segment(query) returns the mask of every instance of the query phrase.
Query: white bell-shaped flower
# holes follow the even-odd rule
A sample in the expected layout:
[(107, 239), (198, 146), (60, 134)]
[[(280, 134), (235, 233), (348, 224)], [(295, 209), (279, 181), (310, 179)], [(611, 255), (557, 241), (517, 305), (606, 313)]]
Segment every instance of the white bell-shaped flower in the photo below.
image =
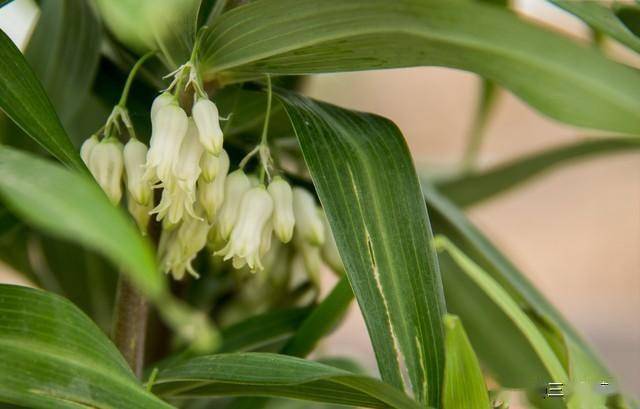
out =
[(261, 258), (270, 250), (272, 241), (273, 231), (274, 231), (273, 226), (273, 221), (269, 220), (264, 226), (261, 233), (260, 242), (260, 247), (259, 252)]
[(91, 154), (89, 160), (89, 169), (96, 180), (108, 196), (112, 203), (118, 204), (122, 196), (122, 187), (121, 185), (124, 165), (123, 164), (122, 144), (114, 138), (107, 138), (100, 142), (91, 150)]
[(293, 190), (293, 209), (295, 217), (295, 225), (300, 237), (312, 244), (319, 246), (324, 242), (324, 227), (320, 211), (312, 194), (304, 188), (296, 187)]
[(304, 268), (307, 276), (316, 288), (319, 289), (321, 280), (320, 278), (320, 274), (322, 266), (321, 247), (312, 244), (296, 231), (293, 241), (295, 248), (297, 251), (296, 255), (301, 255), (302, 257)]
[(242, 169), (238, 169), (228, 175), (225, 182), (224, 201), (219, 211), (217, 219), (217, 226), (218, 232), (223, 239), (228, 239), (235, 224), (237, 219), (240, 205), (243, 196), (251, 187), (249, 179)]
[(88, 166), (91, 152), (95, 146), (99, 143), (98, 137), (96, 135), (92, 135), (92, 136), (85, 140), (82, 145), (80, 151), (80, 156), (84, 163)]
[(331, 267), (334, 272), (338, 273), (342, 273), (345, 271), (343, 262), (339, 253), (336, 242), (334, 236), (331, 231), (329, 223), (325, 214), (323, 220), (325, 228), (325, 241), (322, 247), (322, 257), (327, 264)]
[(145, 179), (153, 183), (159, 180), (166, 184), (170, 181), (173, 176), (174, 167), (179, 155), (182, 142), (186, 134), (188, 127), (188, 119), (184, 110), (175, 103), (171, 103), (160, 108), (155, 116), (152, 120), (152, 135), (150, 141), (150, 146), (147, 157), (147, 165), (145, 175)]
[(150, 213), (152, 209), (151, 203), (146, 205), (141, 204), (130, 195), (127, 198), (127, 207), (129, 212), (135, 221), (142, 235), (147, 235), (147, 229), (150, 218)]
[(204, 151), (204, 149), (198, 138), (198, 131), (193, 120), (189, 117), (187, 131), (181, 145), (179, 155), (175, 165), (174, 172), (178, 179), (180, 179), (180, 184), (185, 191), (191, 192), (195, 190), (195, 184), (200, 175), (201, 171), (199, 166), (201, 157)]
[(226, 156), (226, 153), (223, 149), (218, 156), (213, 155), (205, 151), (202, 156), (200, 162), (201, 175), (202, 179), (206, 182), (212, 182), (218, 173), (218, 172), (221, 167), (221, 161), (225, 160), (219, 156), (225, 155), (228, 161), (228, 156)]
[(176, 102), (176, 97), (168, 92), (164, 92), (155, 98), (152, 104), (150, 111), (150, 117), (153, 122), (155, 117), (161, 108), (165, 106)]
[(163, 226), (169, 229), (174, 227), (187, 215), (197, 218), (194, 210), (195, 200), (195, 191), (188, 192), (179, 184), (172, 184), (164, 188), (160, 202), (150, 213), (157, 214), (157, 221), (163, 221)]
[(274, 202), (273, 226), (275, 233), (279, 240), (285, 243), (290, 241), (293, 235), (295, 220), (293, 208), (293, 195), (291, 187), (285, 180), (280, 177), (276, 177), (268, 186), (268, 191)]
[(218, 110), (215, 104), (207, 98), (199, 98), (193, 106), (192, 110), (192, 114), (198, 129), (201, 143), (210, 154), (217, 155), (220, 153), (223, 145), (223, 133), (220, 127)]
[(224, 248), (216, 253), (218, 255), (223, 255), (225, 260), (234, 258), (234, 266), (236, 263), (236, 259), (243, 259), (251, 270), (262, 270), (263, 268), (260, 258), (260, 252), (263, 230), (271, 218), (273, 210), (273, 201), (263, 185), (249, 189), (243, 196), (239, 208), (238, 218), (233, 227), (228, 243)]
[[(224, 201), (225, 195), (225, 183), (230, 164), (228, 155), (223, 149), (217, 159), (217, 171), (215, 177), (212, 181), (207, 182), (204, 177), (204, 171), (201, 176), (198, 182), (198, 199), (206, 214), (208, 221), (214, 223), (217, 214)], [(209, 154), (205, 153), (203, 157)]]
[(205, 247), (210, 226), (200, 218), (195, 218), (186, 216), (178, 229), (172, 232), (163, 231), (163, 238), (165, 234), (169, 236), (164, 242), (164, 246), (159, 246), (162, 250), (161, 255), (161, 265), (165, 273), (171, 273), (176, 280), (180, 280), (184, 277), (186, 272), (197, 278), (199, 275), (192, 266), (192, 262), (200, 251)]
[(140, 204), (145, 206), (150, 204), (152, 197), (152, 190), (150, 185), (147, 180), (143, 178), (148, 149), (146, 145), (135, 138), (132, 138), (125, 144), (123, 153), (124, 157), (124, 163), (126, 174), (126, 183), (128, 191), (132, 198)]

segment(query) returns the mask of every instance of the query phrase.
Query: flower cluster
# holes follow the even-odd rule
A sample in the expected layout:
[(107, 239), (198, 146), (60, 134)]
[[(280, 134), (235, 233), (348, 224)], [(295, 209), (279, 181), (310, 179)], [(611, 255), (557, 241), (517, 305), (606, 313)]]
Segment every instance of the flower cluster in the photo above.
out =
[[(124, 146), (113, 136), (106, 134), (102, 141), (93, 135), (82, 144), (81, 155), (94, 177), (114, 204), (118, 204), (123, 196), (122, 184), (126, 185), (127, 207), (144, 235), (151, 216), (161, 223), (162, 229), (158, 247), (158, 257), (163, 270), (179, 280), (187, 273), (199, 277), (192, 264), (198, 253), (208, 245), (213, 254), (231, 263), (235, 269), (247, 269), (253, 272), (263, 270), (275, 237), (279, 243), (291, 243), (301, 264), (314, 284), (319, 285), (319, 272), (323, 259), (334, 268), (340, 268), (339, 258), (323, 212), (310, 192), (300, 187), (293, 187), (281, 176), (271, 177), (265, 164), (260, 176), (244, 173), (244, 159), (237, 170), (230, 172), (231, 160), (223, 146), (223, 135), (217, 105), (201, 93), (197, 93), (189, 115), (176, 94), (166, 91), (155, 98), (150, 110), (152, 129), (149, 147), (132, 135)], [(262, 161), (269, 150), (256, 148)], [(104, 128), (114, 128), (109, 122)]]

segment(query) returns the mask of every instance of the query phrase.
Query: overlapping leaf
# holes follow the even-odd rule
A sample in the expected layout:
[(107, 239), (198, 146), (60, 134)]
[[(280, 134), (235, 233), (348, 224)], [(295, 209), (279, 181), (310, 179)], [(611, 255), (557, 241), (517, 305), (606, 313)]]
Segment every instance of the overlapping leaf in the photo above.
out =
[(395, 388), (380, 381), (316, 362), (281, 355), (264, 353), (238, 353), (234, 354), (222, 354), (198, 357), (165, 369), (159, 375), (153, 390), (163, 396), (197, 397), (245, 395), (282, 397), (373, 408), (417, 409), (422, 407)]
[(596, 156), (620, 152), (638, 152), (640, 148), (640, 141), (628, 138), (607, 138), (580, 142), (526, 156), (481, 172), (473, 173), (442, 181), (437, 184), (438, 190), (459, 206), (469, 206), (487, 199), (518, 186), (544, 172), (559, 166), (569, 164)]
[(301, 74), (430, 65), (449, 67), (472, 71), (507, 88), (538, 110), (553, 118), (575, 125), (639, 134), (640, 130), (640, 74), (633, 69), (611, 61), (596, 50), (578, 44), (562, 36), (519, 19), (515, 14), (494, 6), (466, 0), (445, 1), (433, 0), (322, 0), (259, 0), (225, 13), (204, 35), (200, 50), (200, 57), (205, 77), (226, 81), (264, 74)]
[(640, 39), (631, 32), (616, 15), (613, 9), (603, 2), (589, 1), (553, 0), (548, 1), (573, 14), (595, 29), (610, 36), (635, 51), (640, 53)]
[(490, 407), (487, 390), (482, 372), (479, 363), (459, 318), (448, 314), (444, 319), (446, 334), (446, 355), (445, 378), (443, 398), (443, 409), (486, 409)]
[(0, 145), (0, 194), (7, 205), (29, 223), (54, 235), (74, 241), (91, 248), (107, 257), (129, 275), (134, 282), (152, 298), (160, 296), (164, 290), (164, 281), (157, 271), (153, 253), (149, 244), (142, 238), (133, 224), (120, 210), (112, 205), (98, 185), (84, 176), (65, 169), (48, 161)]
[[(594, 375), (614, 383), (609, 372), (579, 335), (552, 305), (533, 286), (517, 268), (512, 264), (474, 227), (456, 207), (439, 193), (428, 186), (423, 185), (435, 232), (445, 236), (495, 282), (530, 318), (535, 317), (536, 322), (546, 322), (548, 327), (561, 332), (570, 354), (568, 366), (571, 370), (571, 380), (592, 380)], [(440, 257), (447, 274), (443, 275), (448, 308), (462, 319), (476, 351), (501, 384), (515, 388), (538, 387), (548, 381), (549, 372), (541, 360), (528, 345), (531, 340), (518, 334), (520, 331), (498, 306), (488, 293), (480, 290), (464, 272), (456, 269), (456, 264), (450, 265), (448, 257)]]
[(444, 340), (441, 318), (445, 308), (437, 262), (430, 241), (431, 235), (426, 211), (413, 165), (405, 143), (398, 129), (389, 121), (373, 115), (353, 112), (288, 93), (282, 93), (281, 98), (290, 117), (313, 181), (331, 226), (352, 287), (365, 318), (383, 379), (395, 386), (402, 387), (399, 353), (407, 368), (414, 392), (419, 400), (435, 406), (439, 404), (442, 377)]
[(0, 285), (0, 401), (35, 408), (47, 409), (89, 407), (96, 408), (167, 409), (172, 407), (143, 389), (115, 347), (93, 323), (72, 304), (61, 297), (38, 290), (15, 286)]
[(67, 136), (45, 91), (21, 53), (5, 33), (1, 31), (0, 36), (0, 108), (27, 134), (62, 162), (78, 169), (85, 169), (83, 162)]

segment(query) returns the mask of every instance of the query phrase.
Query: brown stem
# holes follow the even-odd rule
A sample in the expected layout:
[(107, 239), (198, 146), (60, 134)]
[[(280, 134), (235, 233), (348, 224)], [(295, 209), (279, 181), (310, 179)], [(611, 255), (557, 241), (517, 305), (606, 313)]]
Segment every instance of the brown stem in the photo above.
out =
[(116, 345), (135, 374), (139, 377), (141, 376), (144, 362), (144, 348), (147, 325), (148, 309), (148, 302), (125, 277), (121, 274), (119, 280), (116, 294), (114, 323), (112, 331), (112, 337)]

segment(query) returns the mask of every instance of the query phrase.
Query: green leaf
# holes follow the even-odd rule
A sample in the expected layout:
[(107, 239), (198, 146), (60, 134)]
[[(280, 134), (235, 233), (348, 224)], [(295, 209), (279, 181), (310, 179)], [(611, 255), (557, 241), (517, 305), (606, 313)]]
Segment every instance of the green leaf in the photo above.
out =
[(162, 52), (166, 66), (173, 69), (184, 63), (189, 59), (195, 36), (200, 0), (184, 0), (180, 1), (170, 0), (97, 0), (96, 4), (105, 23), (117, 39), (140, 55), (151, 50), (158, 50)]
[(479, 95), (477, 103), (472, 125), (469, 134), (467, 144), (462, 161), (462, 171), (467, 172), (472, 171), (476, 164), (478, 155), (485, 132), (486, 127), (491, 115), (494, 111), (499, 89), (495, 83), (480, 77)]
[(435, 240), (436, 248), (442, 251), (446, 251), (463, 271), (470, 278), (517, 327), (524, 335), (544, 365), (551, 382), (561, 382), (566, 384), (569, 378), (565, 369), (543, 334), (529, 317), (525, 313), (514, 299), (490, 276), (454, 245), (445, 236), (437, 236)]
[(638, 5), (628, 4), (616, 4), (615, 7), (615, 13), (618, 18), (626, 27), (630, 31), (635, 35), (639, 44), (640, 42), (640, 21), (640, 8)]
[(631, 32), (616, 15), (612, 9), (601, 2), (591, 1), (559, 0), (547, 0), (550, 2), (567, 11), (582, 20), (591, 27), (601, 32), (606, 34), (635, 51), (640, 53), (640, 39)]
[(55, 111), (42, 86), (20, 52), (6, 34), (3, 31), (0, 35), (0, 108), (27, 134), (62, 162), (77, 169), (86, 170), (85, 166), (70, 141), (57, 116)]
[[(562, 316), (526, 278), (522, 273), (498, 251), (466, 218), (460, 210), (437, 191), (427, 185), (423, 186), (434, 229), (437, 233), (445, 236), (483, 271), (519, 305), (527, 309), (527, 314), (542, 317), (562, 332), (567, 344), (580, 351), (582, 366), (592, 373), (599, 373), (602, 380), (614, 381), (606, 368), (578, 334)], [(538, 387), (550, 380), (544, 376), (544, 369), (526, 349), (519, 347), (528, 341), (517, 334), (517, 328), (509, 322), (487, 293), (478, 290), (478, 285), (473, 283), (465, 273), (452, 275), (455, 269), (450, 269), (446, 257), (439, 257), (444, 269), (447, 268), (447, 274), (443, 275), (448, 308), (461, 317), (475, 349), (502, 385), (515, 388)], [(495, 330), (487, 331), (488, 326)]]
[(40, 4), (41, 8), (40, 17), (25, 52), (25, 56), (40, 81), (67, 130), (73, 117), (86, 102), (96, 71), (100, 54), (101, 26), (94, 14), (91, 5), (86, 0), (43, 0)]
[(256, 315), (222, 330), (221, 332), (222, 342), (217, 352), (221, 353), (253, 350), (262, 346), (270, 344), (282, 339), (286, 339), (292, 335), (308, 317), (311, 309), (307, 308), (294, 308), (282, 310), (271, 311), (264, 314)]
[(141, 237), (131, 220), (109, 202), (103, 191), (89, 178), (58, 166), (48, 161), (0, 145), (0, 193), (8, 206), (31, 224), (52, 234), (87, 246), (102, 254), (118, 266), (151, 298), (156, 298), (164, 293), (164, 282), (156, 267), (153, 253), (148, 242)]
[(61, 297), (41, 291), (18, 286), (0, 285), (0, 401), (28, 407), (45, 409), (91, 407), (96, 408), (138, 408), (150, 409), (171, 407), (143, 389), (115, 347), (93, 323), (72, 304)]
[(446, 359), (443, 404), (443, 409), (490, 409), (489, 397), (482, 372), (476, 356), (459, 318), (453, 315), (447, 314), (444, 319), (444, 323), (446, 335)]
[(304, 321), (293, 337), (287, 342), (281, 351), (283, 354), (300, 357), (304, 357), (311, 353), (319, 341), (338, 325), (346, 313), (353, 299), (353, 292), (350, 286), (349, 282), (345, 276), (339, 281), (331, 292), (313, 311)]
[(204, 34), (200, 50), (201, 69), (206, 78), (216, 77), (222, 82), (266, 74), (302, 74), (431, 65), (455, 68), (474, 72), (508, 89), (532, 106), (551, 117), (575, 125), (639, 134), (640, 130), (640, 74), (633, 69), (609, 60), (597, 50), (582, 46), (565, 37), (522, 20), (517, 15), (499, 7), (466, 0), (447, 1), (431, 0), (353, 0), (346, 2), (342, 0), (259, 0), (227, 12)]
[(346, 268), (346, 272), (365, 319), (383, 380), (402, 389), (401, 363), (406, 366), (415, 397), (434, 406), (439, 405), (442, 376), (444, 368), (444, 337), (441, 318), (445, 309), (437, 261), (431, 245), (431, 233), (426, 211), (413, 165), (405, 142), (396, 126), (388, 120), (374, 115), (353, 112), (290, 93), (280, 93), (285, 109), (290, 118), (319, 197), (326, 213)]
[(624, 138), (608, 138), (603, 139), (579, 142), (526, 156), (481, 172), (466, 175), (437, 183), (438, 190), (459, 206), (466, 207), (488, 199), (519, 185), (538, 175), (555, 167), (572, 163), (595, 156), (619, 152), (636, 151), (640, 148), (640, 142), (634, 139)]
[(180, 397), (226, 396), (243, 395), (285, 397), (290, 398), (374, 408), (399, 408), (416, 409), (422, 407), (410, 399), (400, 391), (380, 381), (316, 362), (281, 355), (264, 353), (238, 353), (234, 354), (222, 354), (198, 357), (161, 371), (154, 386), (154, 391), (163, 396)]

